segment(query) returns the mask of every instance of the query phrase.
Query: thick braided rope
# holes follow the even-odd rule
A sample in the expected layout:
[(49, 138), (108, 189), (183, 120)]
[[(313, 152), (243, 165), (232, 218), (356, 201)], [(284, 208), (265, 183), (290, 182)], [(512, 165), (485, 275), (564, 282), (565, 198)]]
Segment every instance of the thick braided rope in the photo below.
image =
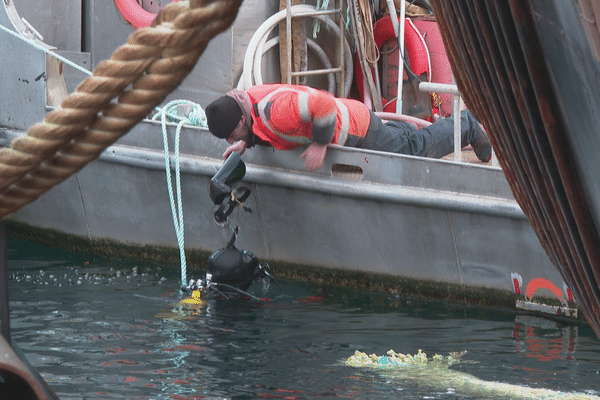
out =
[(101, 153), (151, 112), (189, 73), (212, 38), (229, 27), (234, 20), (242, 0), (189, 0), (169, 4), (159, 13), (152, 27), (139, 29), (132, 33), (126, 44), (117, 49), (108, 60), (101, 62), (90, 76), (79, 85), (75, 92), (64, 99), (60, 108), (50, 112), (42, 122), (31, 127), (27, 134), (14, 140), (10, 148), (0, 149), (0, 218), (32, 202), (52, 187), (66, 179), (97, 158)]

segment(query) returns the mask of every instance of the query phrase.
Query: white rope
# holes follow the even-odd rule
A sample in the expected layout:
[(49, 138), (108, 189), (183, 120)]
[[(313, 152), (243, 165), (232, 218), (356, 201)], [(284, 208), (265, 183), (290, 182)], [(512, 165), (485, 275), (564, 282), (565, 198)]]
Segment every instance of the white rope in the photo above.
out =
[(44, 52), (49, 55), (70, 66), (88, 75), (92, 75), (92, 72), (59, 55), (51, 51), (51, 50), (40, 45), (31, 40), (24, 37), (18, 33), (11, 30), (7, 28), (0, 24), (0, 29), (25, 42), (29, 44), (35, 48)]
[[(176, 100), (168, 103), (153, 117), (153, 121), (160, 117), (163, 137), (166, 177), (168, 191), (174, 226), (179, 248), (181, 269), (181, 282), (183, 286), (187, 285), (187, 269), (185, 252), (184, 225), (181, 184), (180, 161), (180, 135), (182, 127), (187, 124), (196, 126), (207, 127), (205, 113), (199, 105), (190, 101), (182, 100)], [(167, 125), (167, 120), (177, 121), (177, 126), (175, 134), (174, 154), (175, 172), (175, 181), (177, 205), (175, 203), (175, 198), (171, 175), (171, 162), (169, 153), (169, 149)], [(177, 112), (178, 106), (183, 105), (191, 106), (193, 108), (187, 116), (180, 116)]]

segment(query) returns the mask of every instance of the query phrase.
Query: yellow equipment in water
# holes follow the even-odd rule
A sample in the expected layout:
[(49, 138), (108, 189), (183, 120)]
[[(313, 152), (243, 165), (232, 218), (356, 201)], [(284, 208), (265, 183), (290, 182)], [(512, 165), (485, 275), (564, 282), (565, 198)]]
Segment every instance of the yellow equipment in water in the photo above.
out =
[(198, 290), (193, 290), (190, 297), (187, 297), (177, 303), (178, 305), (182, 305), (199, 306), (204, 304), (205, 302), (201, 297), (202, 295), (202, 291)]

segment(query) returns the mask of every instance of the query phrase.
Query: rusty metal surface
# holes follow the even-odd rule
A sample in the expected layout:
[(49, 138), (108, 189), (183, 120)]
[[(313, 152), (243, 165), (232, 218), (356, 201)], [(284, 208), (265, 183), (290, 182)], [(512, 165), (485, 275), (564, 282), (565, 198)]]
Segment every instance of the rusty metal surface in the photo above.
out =
[(598, 251), (600, 243), (593, 199), (575, 160), (573, 142), (577, 135), (560, 105), (561, 97), (552, 81), (561, 71), (552, 71), (552, 65), (546, 63), (548, 47), (544, 48), (536, 24), (540, 24), (540, 16), (529, 1), (456, 1), (434, 0), (433, 3), (456, 80), (468, 106), (489, 131), (492, 143), (516, 199), (532, 224), (542, 245), (568, 285), (572, 288), (584, 314), (598, 336), (600, 336), (600, 261)]
[(25, 400), (58, 400), (58, 398), (49, 388), (44, 382), (36, 377), (37, 373), (33, 371), (25, 364), (3, 336), (0, 336), (0, 376), (3, 378), (1, 398), (6, 398), (5, 395), (9, 394), (17, 398)]

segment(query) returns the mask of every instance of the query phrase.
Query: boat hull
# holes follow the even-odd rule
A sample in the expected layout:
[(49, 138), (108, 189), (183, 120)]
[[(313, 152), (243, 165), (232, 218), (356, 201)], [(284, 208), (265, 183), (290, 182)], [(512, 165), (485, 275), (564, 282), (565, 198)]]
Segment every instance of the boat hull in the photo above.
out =
[[(395, 292), (456, 300), (464, 290), (472, 300), (484, 304), (492, 302), (481, 290), (497, 291), (509, 303), (523, 296), (520, 289), (536, 278), (547, 279), (562, 289), (562, 280), (539, 243), (538, 238), (513, 197), (501, 168), (330, 146), (324, 168), (315, 173), (307, 173), (299, 156), (303, 149), (287, 152), (257, 147), (243, 155), (248, 168), (244, 181), (253, 190), (247, 204), (253, 211), (231, 216), (230, 225), (241, 227), (237, 245), (256, 254), (262, 260), (277, 264), (275, 274), (343, 284), (349, 274), (364, 287), (373, 287), (376, 280)], [(13, 234), (48, 241), (63, 235), (75, 243), (121, 255), (179, 254), (165, 178), (162, 130), (158, 122), (144, 120), (85, 168), (6, 219), (14, 224)], [(213, 137), (206, 130), (188, 127), (182, 130), (181, 145), (182, 196), (186, 251), (201, 255), (223, 247), (231, 236), (231, 228), (221, 228), (213, 222), (213, 206), (208, 193), (208, 182), (221, 165), (226, 143)], [(233, 26), (215, 38), (186, 80), (166, 100), (186, 98), (203, 106), (237, 84), (247, 41), (273, 9), (263, 1), (246, 1)], [(51, 108), (46, 81), (43, 73), (48, 63), (46, 54), (31, 49), (12, 36), (0, 42), (0, 50), (22, 55), (28, 62), (20, 65), (7, 58), (0, 59), (2, 87), (8, 88), (0, 108), (0, 124), (5, 146), (35, 123), (41, 121)], [(126, 41), (122, 20), (116, 17), (113, 4), (92, 1), (91, 13), (79, 16), (91, 37), (75, 38), (74, 43), (84, 42), (86, 49), (66, 47), (63, 53), (89, 67), (108, 57), (116, 40)], [(14, 22), (12, 1), (0, 7), (0, 22), (9, 27)], [(65, 68), (66, 89), (71, 92), (81, 73)], [(11, 101), (13, 93), (26, 93), (17, 101)], [(320, 267), (319, 273), (297, 273)], [(173, 125), (168, 138), (173, 149)], [(336, 279), (330, 279), (330, 271), (335, 271)]]
[[(513, 273), (519, 274), (525, 283), (541, 276), (560, 286), (562, 281), (541, 246), (531, 226), (514, 200), (500, 168), (331, 146), (323, 169), (315, 173), (305, 173), (299, 151), (278, 151), (268, 148), (252, 148), (244, 156), (248, 171), (242, 183), (250, 186), (252, 194), (245, 204), (253, 210), (231, 215), (228, 227), (217, 226), (212, 216), (215, 207), (208, 194), (208, 182), (222, 164), (221, 154), (226, 144), (218, 141), (204, 129), (183, 128), (180, 145), (186, 152), (180, 156), (181, 188), (185, 228), (185, 249), (208, 253), (223, 247), (231, 236), (231, 226), (240, 226), (237, 246), (251, 251), (265, 261), (308, 266), (460, 286), (473, 290), (492, 289), (514, 295)], [(167, 189), (161, 126), (155, 122), (144, 121), (116, 144), (107, 149), (100, 158), (20, 211), (8, 216), (8, 220), (37, 229), (50, 229), (89, 244), (111, 242), (124, 247), (176, 250), (178, 246)], [(171, 125), (169, 132), (171, 143), (175, 129)], [(145, 147), (138, 147), (142, 137)]]

